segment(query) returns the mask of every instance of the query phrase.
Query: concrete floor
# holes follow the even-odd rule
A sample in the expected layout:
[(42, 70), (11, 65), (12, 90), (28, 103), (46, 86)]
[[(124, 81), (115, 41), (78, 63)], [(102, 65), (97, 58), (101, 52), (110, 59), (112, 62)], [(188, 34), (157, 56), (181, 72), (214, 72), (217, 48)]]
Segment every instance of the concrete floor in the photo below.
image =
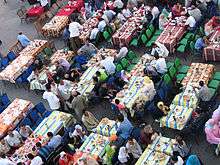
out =
[[(8, 4), (4, 4), (2, 0), (0, 3), (0, 20), (1, 24), (0, 29), (0, 38), (3, 42), (3, 52), (6, 53), (8, 49), (16, 40), (17, 33), (21, 31), (25, 34), (32, 39), (37, 39), (38, 37), (36, 32), (32, 23), (27, 24), (25, 23), (20, 24), (20, 20), (16, 14), (17, 9), (21, 4), (16, 0), (8, 0)], [(194, 140), (190, 138), (186, 140), (187, 144), (192, 144), (192, 152), (198, 155), (201, 159), (205, 165), (220, 165), (220, 159), (214, 155), (214, 147), (206, 142), (204, 133), (201, 135), (199, 135), (199, 145), (195, 144)], [(12, 84), (8, 83), (4, 86), (1, 82), (0, 85), (0, 89), (2, 92), (6, 92), (11, 99), (12, 100), (16, 98), (20, 98), (29, 100), (36, 104), (40, 102), (44, 103), (47, 108), (48, 104), (42, 99), (42, 94), (36, 94), (35, 92), (26, 90), (23, 88), (16, 88), (16, 86)], [(111, 113), (109, 104), (103, 103), (91, 109), (98, 118), (106, 117), (113, 118), (113, 116)], [(176, 131), (165, 129), (159, 130), (163, 132), (163, 136), (170, 137), (174, 137)], [(197, 61), (197, 59), (189, 58), (191, 60), (183, 60), (183, 62), (188, 64), (193, 61)], [(62, 44), (59, 40), (56, 44), (57, 48), (62, 47)], [(215, 63), (215, 64), (218, 71), (220, 67), (219, 63)], [(147, 117), (146, 122), (150, 123), (153, 121)], [(155, 126), (156, 129), (159, 129), (158, 126)], [(174, 58), (173, 56), (169, 58)]]

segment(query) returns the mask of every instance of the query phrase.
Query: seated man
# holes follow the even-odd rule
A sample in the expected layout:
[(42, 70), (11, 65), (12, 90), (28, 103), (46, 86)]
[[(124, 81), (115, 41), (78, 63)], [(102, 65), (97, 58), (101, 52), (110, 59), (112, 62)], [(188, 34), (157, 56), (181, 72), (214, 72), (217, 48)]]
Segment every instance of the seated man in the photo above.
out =
[(105, 82), (106, 81), (108, 77), (107, 74), (106, 74), (104, 69), (100, 69), (102, 70), (96, 72), (96, 76), (97, 76), (99, 82)]
[(196, 27), (196, 21), (194, 17), (189, 15), (190, 14), (186, 14), (187, 18), (188, 17), (185, 23), (186, 26), (188, 26), (188, 30), (190, 31), (194, 31)]
[(152, 44), (152, 48), (151, 55), (155, 56), (156, 55), (160, 55), (158, 56), (164, 57), (168, 56), (169, 52), (166, 47), (162, 44), (158, 42)]
[(27, 156), (28, 160), (29, 158), (30, 164), (31, 165), (43, 165), (44, 164), (41, 157), (39, 156), (35, 156), (31, 153), (30, 152)]
[(115, 72), (116, 67), (114, 63), (114, 57), (106, 57), (108, 58), (102, 57), (103, 60), (100, 62), (101, 64), (105, 69), (108, 75), (114, 74)]
[(202, 39), (201, 37), (196, 40), (195, 44), (194, 48), (195, 46), (196, 51), (198, 51), (198, 53), (202, 54), (203, 49), (208, 43), (209, 42), (206, 36), (205, 35)]
[(165, 58), (160, 58), (159, 55), (155, 55), (154, 58), (155, 56), (156, 61), (152, 61), (151, 64), (152, 65), (154, 66), (157, 72), (161, 75), (162, 75), (167, 72), (167, 68)]
[(20, 128), (19, 132), (22, 137), (24, 140), (29, 137), (29, 135), (34, 131), (29, 127), (31, 126), (25, 125), (20, 125)]
[(88, 40), (86, 40), (85, 42), (85, 46), (84, 44), (78, 51), (80, 52), (84, 52), (82, 53), (84, 54), (89, 58), (90, 58), (97, 53), (98, 49), (91, 43), (90, 44)]
[(48, 132), (47, 135), (49, 139), (49, 141), (47, 145), (52, 148), (55, 149), (61, 144), (62, 137), (59, 135), (55, 135), (51, 132)]
[(115, 12), (109, 9), (109, 7), (106, 7), (106, 10), (104, 11), (104, 15), (106, 15), (108, 19), (108, 20), (110, 23), (116, 14)]
[(1, 156), (8, 153), (10, 151), (10, 147), (6, 141), (7, 140), (3, 139), (0, 141), (0, 156)]
[(37, 153), (45, 162), (51, 154), (51, 153), (55, 150), (47, 145), (42, 146), (41, 142), (37, 142), (36, 145), (36, 149), (37, 147), (38, 153)]
[(9, 145), (12, 149), (15, 149), (19, 148), (23, 141), (22, 142), (22, 138), (19, 133), (15, 130), (13, 131), (9, 130), (8, 133), (8, 134), (5, 138), (5, 140)]
[(117, 60), (119, 60), (123, 58), (127, 55), (128, 51), (127, 47), (126, 47), (122, 44), (120, 44), (120, 48), (119, 52), (116, 56)]
[(24, 48), (25, 47), (29, 45), (31, 41), (28, 37), (21, 32), (20, 32), (17, 37), (17, 39), (21, 44)]

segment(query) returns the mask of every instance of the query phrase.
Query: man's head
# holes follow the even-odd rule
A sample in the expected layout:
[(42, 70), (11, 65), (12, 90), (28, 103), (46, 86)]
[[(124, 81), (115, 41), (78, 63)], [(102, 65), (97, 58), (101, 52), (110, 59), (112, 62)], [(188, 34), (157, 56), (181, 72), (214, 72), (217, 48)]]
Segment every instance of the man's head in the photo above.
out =
[(178, 158), (179, 157), (174, 156), (172, 156), (171, 159), (171, 163), (175, 164), (176, 162), (177, 164)]
[(200, 87), (203, 87), (205, 85), (203, 81), (200, 81), (199, 84)]
[(9, 130), (8, 133), (9, 137), (14, 137), (13, 131), (11, 130)]
[(75, 90), (72, 91), (72, 96), (76, 97), (78, 94), (79, 93)]
[(101, 74), (98, 70), (96, 73), (97, 76), (101, 76)]
[(130, 145), (134, 145), (134, 142), (133, 137), (129, 137), (128, 142)]
[(47, 91), (51, 91), (51, 84), (47, 83), (46, 86), (45, 86)]
[(120, 100), (116, 99), (115, 98), (115, 103), (116, 105), (120, 104)]
[(93, 82), (96, 83), (98, 82), (98, 78), (96, 77), (97, 76), (93, 77)]
[(36, 146), (38, 149), (42, 147), (42, 146), (41, 142), (38, 142), (37, 141)]
[(54, 136), (52, 132), (48, 132), (47, 135), (50, 140), (53, 136)]
[(25, 125), (21, 124), (20, 126), (20, 130), (23, 130), (27, 127)]
[(160, 58), (158, 54), (155, 54), (154, 56), (156, 60)]
[(29, 160), (30, 158), (30, 160), (34, 159), (34, 155), (31, 153), (30, 152), (27, 156)]
[(85, 116), (89, 117), (89, 113), (90, 112), (86, 111), (84, 113)]
[(151, 125), (147, 125), (144, 127), (144, 131), (145, 133), (149, 133), (149, 134), (153, 133), (153, 127), (152, 129)]
[(21, 35), (24, 33), (20, 32), (17, 34)]
[(117, 117), (117, 119), (116, 120), (120, 122), (123, 122), (124, 120), (124, 116), (120, 113)]

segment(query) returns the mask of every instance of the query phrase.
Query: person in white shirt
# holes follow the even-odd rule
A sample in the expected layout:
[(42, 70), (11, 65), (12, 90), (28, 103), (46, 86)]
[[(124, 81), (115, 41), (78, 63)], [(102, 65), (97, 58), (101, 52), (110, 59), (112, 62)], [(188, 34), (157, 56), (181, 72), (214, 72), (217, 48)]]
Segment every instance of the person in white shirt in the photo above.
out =
[(118, 13), (117, 18), (117, 19), (121, 22), (119, 23), (123, 25), (126, 21), (127, 20), (123, 14), (122, 13)]
[(126, 144), (126, 148), (128, 152), (128, 153), (132, 154), (132, 156), (136, 159), (138, 159), (142, 154), (142, 150), (140, 146), (134, 138), (130, 137), (128, 140), (128, 142)]
[(64, 100), (68, 100), (69, 99), (71, 94), (70, 95), (70, 91), (69, 93), (68, 90), (72, 85), (70, 81), (66, 80), (60, 80), (60, 82), (58, 86), (58, 90), (60, 94), (63, 98)]
[(51, 91), (51, 86), (50, 84), (46, 84), (46, 90), (43, 94), (43, 99), (46, 99), (48, 102), (49, 106), (51, 110), (59, 110), (60, 108), (60, 101), (58, 97)]
[(196, 25), (196, 21), (194, 17), (193, 16), (189, 16), (189, 14), (187, 14), (188, 16), (187, 21), (186, 19), (185, 25), (189, 26), (188, 30), (192, 30), (191, 31), (195, 29)]
[(166, 63), (165, 58), (160, 58), (159, 55), (156, 55), (154, 56), (156, 60), (155, 62), (152, 61), (151, 65), (152, 63), (158, 73), (162, 75), (163, 74), (167, 72), (167, 67)]
[(76, 52), (81, 46), (81, 41), (79, 37), (80, 36), (80, 32), (83, 28), (84, 27), (77, 22), (72, 22), (69, 24), (70, 40), (70, 46), (71, 50), (75, 51)]
[(115, 72), (116, 67), (114, 63), (114, 57), (108, 57), (104, 59), (104, 58), (105, 57), (102, 58), (103, 60), (100, 62), (101, 64), (105, 69), (108, 75), (114, 74)]
[(123, 44), (120, 45), (121, 48), (119, 52), (116, 56), (117, 60), (121, 60), (120, 59), (125, 57), (127, 55), (128, 51), (127, 47), (123, 46)]
[(98, 30), (101, 32), (103, 32), (106, 26), (107, 25), (105, 20), (102, 18), (101, 18), (99, 23), (98, 26)]
[(99, 29), (97, 28), (95, 28), (91, 31), (90, 38), (91, 41), (95, 40), (99, 31)]
[(106, 7), (106, 10), (104, 11), (104, 15), (106, 15), (110, 23), (112, 20), (116, 14), (115, 12), (109, 9), (109, 7)]
[(33, 131), (30, 127), (29, 125), (20, 125), (20, 129), (19, 132), (22, 137), (24, 140), (30, 136), (30, 135)]
[(33, 154), (29, 153), (27, 156), (30, 161), (30, 165), (43, 165), (43, 161), (41, 157), (39, 156), (34, 156)]
[(44, 7), (45, 10), (49, 10), (49, 5), (48, 0), (38, 0), (40, 3), (42, 7)]
[(195, 18), (195, 21), (198, 22), (200, 21), (202, 17), (202, 13), (201, 13), (200, 9), (196, 8), (193, 4), (191, 7), (192, 8), (188, 10), (189, 15)]
[(128, 9), (123, 9), (122, 12), (123, 15), (127, 18), (131, 17), (132, 15), (131, 11), (127, 8)]
[(153, 17), (152, 20), (154, 20), (159, 16), (160, 12), (158, 8), (159, 7), (154, 6), (151, 10), (151, 13)]
[(48, 146), (54, 149), (55, 149), (60, 145), (62, 141), (62, 137), (59, 135), (55, 135), (51, 132), (48, 132), (47, 135), (49, 139), (49, 142), (47, 144)]
[(0, 165), (15, 165), (18, 163), (15, 163), (8, 159), (5, 155), (1, 155), (0, 160)]
[(184, 163), (184, 162), (178, 151), (173, 151), (172, 156), (170, 160), (171, 164), (176, 165), (183, 165)]
[(128, 162), (129, 157), (126, 147), (122, 146), (119, 150), (118, 159), (120, 162), (120, 163), (125, 164)]
[(8, 134), (5, 138), (6, 141), (12, 149), (18, 148), (22, 143), (22, 137), (21, 136), (16, 130), (12, 131), (10, 130), (9, 132), (8, 130)]
[(113, 6), (114, 4), (114, 7), (118, 9), (122, 9), (124, 5), (124, 3), (120, 0), (115, 0)]
[(167, 57), (169, 53), (169, 52), (166, 47), (162, 44), (158, 42), (156, 42), (152, 44), (152, 49), (151, 54), (152, 56), (159, 55), (161, 57)]

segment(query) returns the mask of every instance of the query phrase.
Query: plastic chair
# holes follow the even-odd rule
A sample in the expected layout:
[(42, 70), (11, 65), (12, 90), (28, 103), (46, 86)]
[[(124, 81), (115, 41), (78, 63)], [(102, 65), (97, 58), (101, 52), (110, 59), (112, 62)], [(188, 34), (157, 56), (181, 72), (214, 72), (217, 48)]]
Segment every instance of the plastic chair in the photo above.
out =
[(178, 43), (185, 46), (188, 44), (188, 39), (187, 38), (184, 38)]
[(186, 34), (184, 38), (186, 39), (190, 39), (188, 40), (192, 39), (193, 35), (194, 37), (194, 34), (190, 32)]
[(45, 48), (44, 51), (47, 56), (51, 56), (53, 53), (51, 48)]
[(105, 40), (109, 40), (110, 38), (110, 34), (106, 31), (104, 31), (103, 34), (103, 36)]
[(166, 84), (170, 84), (171, 83), (171, 79), (169, 75), (167, 74), (165, 74), (163, 78), (163, 79)]
[(130, 72), (134, 67), (135, 65), (132, 64), (127, 67), (126, 71)]
[(8, 94), (3, 94), (1, 97), (1, 102), (2, 102), (4, 106), (8, 106), (11, 102), (7, 95)]
[(180, 45), (177, 49), (178, 52), (184, 53), (186, 49), (186, 45)]
[(121, 60), (121, 64), (123, 68), (125, 68), (129, 65), (129, 61), (125, 58), (124, 58)]
[(149, 28), (153, 34), (153, 31), (154, 33), (155, 28), (152, 23), (151, 25), (150, 23)]
[(134, 60), (133, 59), (137, 58), (137, 56), (133, 51), (129, 51), (126, 57), (126, 59), (130, 60)]
[(41, 113), (42, 116), (46, 111), (46, 108), (45, 108), (43, 103), (41, 102), (37, 104), (37, 106), (36, 104), (34, 108), (40, 113)]
[(121, 65), (121, 64), (117, 64), (116, 67), (116, 72), (119, 72), (124, 69), (123, 68)]
[(2, 113), (5, 109), (5, 107), (4, 106), (0, 106), (0, 113)]
[(215, 72), (214, 77), (213, 75), (213, 79), (218, 80), (220, 81), (220, 72)]
[(30, 114), (29, 114), (34, 123), (36, 123), (39, 119), (40, 118), (39, 114), (38, 114), (36, 109), (32, 108), (34, 109), (31, 109)]
[(167, 64), (166, 64), (168, 69), (172, 66), (174, 66), (174, 62), (167, 62)]
[(208, 85), (209, 88), (218, 89), (220, 82), (220, 81), (216, 80), (211, 80)]
[(142, 43), (145, 44), (146, 44), (147, 40), (148, 40), (145, 34), (142, 34), (141, 37)]
[(189, 68), (189, 66), (185, 65), (181, 66), (181, 67), (178, 71), (179, 73), (183, 73), (186, 74)]
[(13, 61), (16, 57), (15, 53), (11, 51), (7, 54), (7, 58), (11, 61)]
[(47, 111), (45, 112), (43, 117), (47, 117), (53, 112), (49, 111)]
[(32, 129), (33, 126), (33, 122), (32, 124), (31, 120), (27, 117), (23, 119), (19, 125), (29, 125)]
[(2, 57), (1, 64), (4, 68), (8, 66), (9, 64), (9, 59), (6, 57), (4, 57), (3, 59)]
[(146, 31), (146, 35), (148, 39), (150, 39), (152, 35), (152, 33), (150, 29), (147, 29)]
[(186, 75), (187, 74), (178, 74), (176, 77), (177, 81), (180, 82), (183, 80)]
[(132, 40), (129, 45), (132, 46), (136, 46), (134, 47), (138, 46), (138, 40), (139, 39), (136, 38), (132, 39)]
[(154, 34), (155, 36), (159, 36), (162, 32), (164, 30), (156, 30)]
[(177, 70), (181, 65), (181, 62), (179, 58), (176, 58), (174, 62), (174, 65)]
[(176, 70), (174, 66), (173, 65), (170, 69), (169, 67), (169, 74), (171, 78), (172, 80), (176, 74), (177, 71)]

